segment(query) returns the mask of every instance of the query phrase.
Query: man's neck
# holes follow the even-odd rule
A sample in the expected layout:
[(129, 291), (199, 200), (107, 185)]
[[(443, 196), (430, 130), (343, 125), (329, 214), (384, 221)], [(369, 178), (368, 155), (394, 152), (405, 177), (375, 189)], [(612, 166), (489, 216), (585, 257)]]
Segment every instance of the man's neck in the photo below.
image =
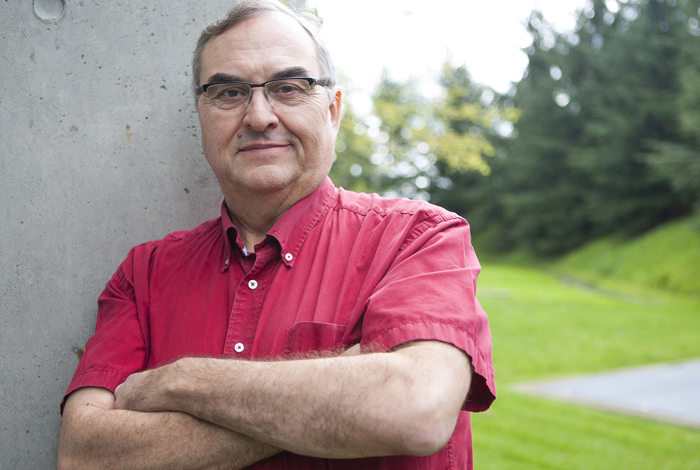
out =
[(255, 252), (255, 246), (265, 240), (268, 232), (279, 219), (294, 205), (311, 194), (321, 186), (325, 180), (325, 176), (319, 180), (308, 179), (301, 184), (289, 185), (277, 191), (264, 191), (260, 192), (252, 191), (248, 188), (222, 187), (230, 220), (237, 229), (245, 247), (249, 253)]
[(231, 221), (238, 231), (241, 238), (248, 253), (253, 253), (256, 245), (262, 242), (266, 237), (267, 233), (278, 219), (284, 214), (289, 207), (282, 207), (278, 206), (266, 208), (262, 208), (257, 204), (250, 204), (250, 200), (240, 203), (233, 202), (226, 198), (226, 202), (229, 216)]
[(250, 194), (240, 197), (235, 194), (225, 194), (227, 209), (231, 221), (238, 231), (248, 253), (254, 253), (256, 245), (262, 242), (271, 228), (282, 216), (291, 207), (305, 196), (301, 197), (277, 193), (267, 193), (262, 195)]

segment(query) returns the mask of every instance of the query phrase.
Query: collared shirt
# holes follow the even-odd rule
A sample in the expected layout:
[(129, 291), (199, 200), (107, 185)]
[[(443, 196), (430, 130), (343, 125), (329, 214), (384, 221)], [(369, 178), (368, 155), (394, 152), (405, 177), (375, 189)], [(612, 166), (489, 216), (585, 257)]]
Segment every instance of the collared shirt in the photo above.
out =
[(317, 190), (287, 210), (250, 255), (243, 254), (241, 237), (229, 219), (225, 203), (220, 216), (190, 231), (174, 232), (163, 239), (134, 247), (98, 299), (99, 310), (95, 335), (90, 338), (67, 393), (84, 386), (104, 387), (112, 391), (132, 373), (159, 366), (185, 356), (202, 356), (246, 358), (297, 356), (312, 351), (339, 350), (355, 344), (387, 351), (411, 340), (436, 340), (452, 344), (470, 355), (475, 373), (455, 431), (446, 448), (430, 457), (392, 457), (350, 460), (322, 460), (284, 452), (252, 468), (287, 469), (377, 469), (472, 468), (470, 411), (485, 411), (495, 397), (490, 333), (487, 319), (476, 298), (476, 280), (480, 267), (470, 243), (469, 225), (461, 217), (425, 202), (385, 198), (336, 189), (328, 178)]

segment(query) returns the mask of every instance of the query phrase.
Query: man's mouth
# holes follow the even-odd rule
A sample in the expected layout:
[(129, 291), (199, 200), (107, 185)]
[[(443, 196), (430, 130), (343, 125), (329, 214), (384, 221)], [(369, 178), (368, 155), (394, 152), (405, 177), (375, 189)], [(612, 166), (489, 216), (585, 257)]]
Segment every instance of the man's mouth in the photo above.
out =
[(288, 146), (290, 144), (284, 143), (279, 143), (261, 142), (258, 143), (252, 143), (246, 144), (240, 147), (238, 151), (266, 150), (265, 149), (279, 148)]

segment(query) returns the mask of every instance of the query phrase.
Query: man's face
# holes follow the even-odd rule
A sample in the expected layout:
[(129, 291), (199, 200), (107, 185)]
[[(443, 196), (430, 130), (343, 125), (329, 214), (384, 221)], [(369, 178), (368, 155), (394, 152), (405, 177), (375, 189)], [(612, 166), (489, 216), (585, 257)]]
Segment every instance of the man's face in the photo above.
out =
[[(340, 93), (335, 94), (331, 100), (324, 86), (313, 85), (307, 103), (295, 107), (273, 106), (265, 99), (262, 88), (254, 88), (251, 101), (244, 110), (236, 111), (220, 109), (212, 105), (203, 94), (198, 103), (204, 153), (218, 180), (226, 197), (240, 197), (275, 193), (290, 205), (312, 192), (326, 177), (333, 161), (335, 140), (340, 120)], [(306, 31), (293, 19), (277, 12), (247, 19), (220, 35), (211, 38), (203, 52), (200, 85), (223, 80), (238, 80), (254, 84), (264, 82), (292, 72), (296, 76), (305, 76), (322, 79), (314, 43)]]

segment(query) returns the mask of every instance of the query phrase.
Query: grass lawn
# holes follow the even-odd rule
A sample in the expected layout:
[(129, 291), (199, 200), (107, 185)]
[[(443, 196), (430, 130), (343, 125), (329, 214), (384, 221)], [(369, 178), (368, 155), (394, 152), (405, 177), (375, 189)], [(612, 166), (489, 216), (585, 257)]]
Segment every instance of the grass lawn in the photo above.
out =
[(533, 269), (488, 263), (479, 279), (479, 298), (490, 319), (494, 345), (494, 357), (499, 397), (489, 412), (473, 415), (475, 462), (476, 469), (700, 469), (700, 431), (641, 419), (592, 410), (586, 408), (528, 396), (509, 391), (509, 384), (522, 381), (561, 377), (666, 361), (700, 357), (700, 299), (666, 294), (655, 299), (632, 297), (622, 301), (605, 291), (599, 292), (561, 284), (555, 277)]

